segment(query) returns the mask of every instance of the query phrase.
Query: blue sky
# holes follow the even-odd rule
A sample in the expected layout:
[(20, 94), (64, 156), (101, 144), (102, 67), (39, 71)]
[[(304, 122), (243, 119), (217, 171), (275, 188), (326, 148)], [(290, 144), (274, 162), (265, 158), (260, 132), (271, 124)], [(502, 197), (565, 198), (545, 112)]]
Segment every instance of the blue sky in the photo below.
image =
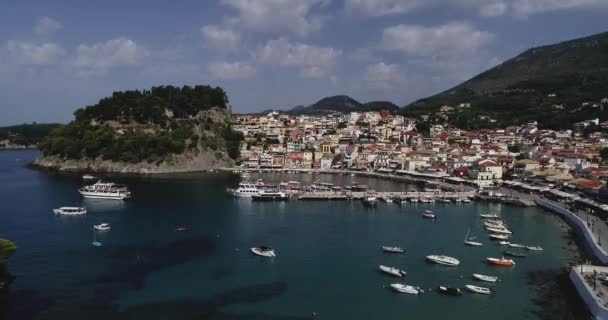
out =
[(310, 104), (327, 95), (346, 94), (361, 101), (388, 100), (401, 105), (448, 88), (531, 47), (608, 31), (608, 0), (302, 0), (112, 1), (23, 1), (0, 3), (0, 125), (28, 122), (70, 121), (75, 108), (93, 104), (116, 90), (140, 89), (158, 85), (210, 84), (225, 87), (235, 112), (248, 112)]

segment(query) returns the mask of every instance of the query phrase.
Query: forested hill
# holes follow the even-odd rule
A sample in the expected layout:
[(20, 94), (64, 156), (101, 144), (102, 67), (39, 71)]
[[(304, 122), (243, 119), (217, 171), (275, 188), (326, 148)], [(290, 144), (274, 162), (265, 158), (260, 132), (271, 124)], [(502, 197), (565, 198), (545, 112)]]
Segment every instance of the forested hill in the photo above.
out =
[(32, 123), (30, 124), (24, 124), (4, 127), (0, 127), (0, 148), (4, 146), (4, 144), (11, 145), (26, 146), (35, 145), (37, 144), (54, 129), (61, 125), (52, 123), (48, 124), (42, 124)]
[(231, 118), (227, 96), (222, 88), (206, 86), (185, 87), (162, 86), (141, 91), (137, 90), (120, 92), (115, 92), (109, 97), (101, 99), (97, 104), (76, 110), (74, 121), (52, 131), (50, 135), (41, 142), (40, 147), (46, 157), (53, 157), (68, 160), (105, 160), (129, 163), (145, 162), (158, 164), (170, 160), (173, 155), (187, 154), (193, 157), (205, 152), (213, 152), (218, 159), (222, 159), (226, 155), (234, 159), (238, 157), (238, 148), (241, 136), (231, 129)]
[[(437, 113), (442, 106), (457, 107), (463, 103), (470, 103), (470, 108), (456, 108), (458, 111), (444, 113), (449, 123), (466, 128), (509, 125), (537, 119), (541, 126), (551, 128), (569, 128), (573, 123), (587, 119), (591, 116), (598, 117), (602, 120), (608, 120), (608, 105), (603, 98), (608, 98), (608, 32), (596, 35), (531, 49), (450, 89), (431, 97), (419, 100), (403, 108), (402, 112), (409, 115), (431, 114), (431, 118), (437, 118)], [(496, 122), (489, 122), (483, 119), (492, 119)]]
[(348, 113), (351, 112), (374, 111), (388, 110), (389, 111), (396, 111), (400, 108), (393, 103), (388, 101), (375, 101), (366, 103), (362, 103), (346, 95), (338, 95), (336, 96), (326, 97), (309, 106), (299, 106), (287, 111), (287, 113), (296, 115), (307, 114), (318, 114), (336, 112)]

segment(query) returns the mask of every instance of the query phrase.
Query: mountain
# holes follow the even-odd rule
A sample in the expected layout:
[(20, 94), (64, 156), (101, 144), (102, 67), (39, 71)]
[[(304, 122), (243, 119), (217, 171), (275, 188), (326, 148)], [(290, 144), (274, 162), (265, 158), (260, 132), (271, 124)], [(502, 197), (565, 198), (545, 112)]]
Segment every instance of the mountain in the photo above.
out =
[[(601, 103), (602, 99), (608, 97), (608, 32), (587, 37), (530, 49), (511, 59), (439, 94), (416, 101), (402, 109), (402, 113), (415, 116), (423, 114), (430, 114), (433, 121), (445, 116), (448, 123), (468, 128), (484, 126), (502, 126), (537, 120), (542, 127), (553, 128), (566, 128), (578, 121), (589, 119), (592, 115), (603, 120), (608, 119), (608, 103)], [(451, 111), (445, 111), (440, 117), (437, 113), (442, 105), (456, 107), (463, 103), (470, 103), (470, 108), (457, 108)], [(486, 120), (491, 118), (496, 122), (490, 122)]]
[(326, 97), (309, 106), (298, 106), (286, 112), (294, 115), (309, 114), (316, 114), (334, 112), (341, 112), (343, 113), (367, 111), (376, 111), (383, 110), (396, 111), (400, 108), (391, 102), (385, 101), (377, 101), (369, 102), (364, 104), (346, 95), (335, 95), (337, 96)]

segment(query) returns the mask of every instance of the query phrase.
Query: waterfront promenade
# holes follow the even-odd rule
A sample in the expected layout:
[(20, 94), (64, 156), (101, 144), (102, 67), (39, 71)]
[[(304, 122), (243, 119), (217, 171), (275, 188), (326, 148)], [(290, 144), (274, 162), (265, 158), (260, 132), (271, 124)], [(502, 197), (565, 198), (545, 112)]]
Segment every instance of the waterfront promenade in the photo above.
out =
[[(418, 199), (422, 198), (431, 199), (448, 199), (453, 200), (465, 198), (469, 198), (475, 196), (475, 191), (455, 192), (442, 192), (438, 191), (434, 192), (415, 192), (376, 192), (375, 196), (380, 199), (405, 200)], [(363, 199), (367, 192), (331, 191), (304, 191), (297, 193), (297, 198), (301, 200), (358, 200)]]
[(595, 266), (589, 265), (580, 265), (572, 267), (569, 277), (584, 302), (595, 319), (608, 319), (608, 288), (606, 285), (607, 282), (602, 280), (608, 273), (608, 267)]

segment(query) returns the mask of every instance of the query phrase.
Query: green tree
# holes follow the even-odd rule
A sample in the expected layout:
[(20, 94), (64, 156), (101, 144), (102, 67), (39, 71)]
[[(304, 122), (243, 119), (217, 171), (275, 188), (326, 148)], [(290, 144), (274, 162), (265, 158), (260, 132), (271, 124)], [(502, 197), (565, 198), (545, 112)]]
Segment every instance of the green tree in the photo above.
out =
[(600, 156), (604, 161), (608, 160), (608, 148), (602, 148), (600, 152)]

